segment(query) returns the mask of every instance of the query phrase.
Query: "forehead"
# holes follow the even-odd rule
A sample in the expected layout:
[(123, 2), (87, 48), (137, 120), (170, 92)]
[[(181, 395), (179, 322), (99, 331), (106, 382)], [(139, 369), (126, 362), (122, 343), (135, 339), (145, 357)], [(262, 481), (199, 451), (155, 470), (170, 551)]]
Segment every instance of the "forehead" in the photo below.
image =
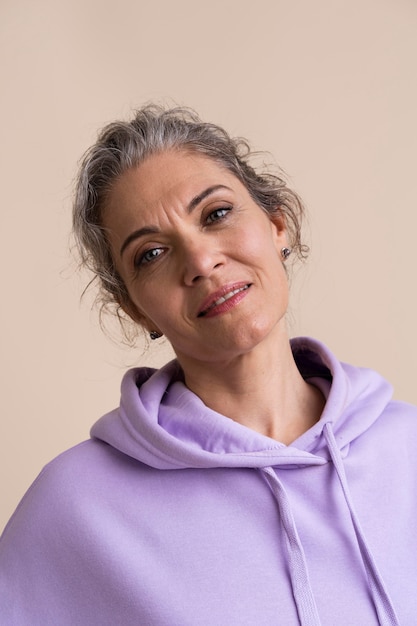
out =
[(235, 191), (242, 191), (243, 186), (237, 178), (224, 167), (212, 159), (203, 155), (182, 151), (169, 151), (150, 156), (138, 167), (127, 170), (115, 182), (110, 193), (106, 212), (117, 206), (119, 212), (122, 207), (127, 210), (128, 206), (145, 209), (154, 209), (162, 203), (179, 201), (185, 203), (211, 185), (224, 185)]

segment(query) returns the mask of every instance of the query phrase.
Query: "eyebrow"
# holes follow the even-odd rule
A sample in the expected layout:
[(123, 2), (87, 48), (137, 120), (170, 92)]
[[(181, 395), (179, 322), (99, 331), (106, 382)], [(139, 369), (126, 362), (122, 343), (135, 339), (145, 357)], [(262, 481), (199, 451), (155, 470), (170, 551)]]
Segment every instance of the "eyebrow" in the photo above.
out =
[[(206, 198), (217, 191), (222, 189), (231, 191), (230, 187), (220, 184), (214, 185), (207, 188), (199, 194), (192, 198), (186, 208), (188, 213), (190, 213)], [(150, 234), (156, 234), (160, 232), (156, 226), (146, 226), (132, 232), (124, 241), (120, 249), (120, 256), (122, 256), (125, 250), (130, 244), (133, 241), (142, 236)]]

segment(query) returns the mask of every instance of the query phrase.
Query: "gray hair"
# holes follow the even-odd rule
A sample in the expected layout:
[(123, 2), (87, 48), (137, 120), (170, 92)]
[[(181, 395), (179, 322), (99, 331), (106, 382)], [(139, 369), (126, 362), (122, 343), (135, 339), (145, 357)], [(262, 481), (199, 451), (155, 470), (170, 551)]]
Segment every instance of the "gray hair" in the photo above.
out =
[(217, 125), (202, 122), (197, 114), (189, 108), (177, 107), (168, 109), (155, 104), (149, 104), (138, 110), (131, 121), (117, 121), (109, 124), (101, 131), (96, 142), (86, 153), (81, 163), (76, 183), (73, 211), (73, 232), (82, 265), (92, 271), (94, 276), (89, 285), (98, 282), (100, 290), (95, 301), (101, 305), (100, 314), (107, 310), (113, 310), (122, 322), (121, 307), (130, 301), (125, 284), (115, 268), (107, 235), (103, 225), (103, 215), (110, 192), (116, 180), (126, 171), (139, 165), (151, 155), (169, 150), (181, 150), (201, 154), (212, 159), (235, 175), (243, 184), (257, 205), (270, 215), (283, 216), (289, 236), (289, 244), (296, 255), (300, 258), (306, 257), (307, 247), (301, 243), (301, 223), (304, 211), (300, 198), (286, 184), (282, 176), (265, 171), (256, 171), (249, 161), (253, 154), (246, 139), (230, 137), (226, 131)]

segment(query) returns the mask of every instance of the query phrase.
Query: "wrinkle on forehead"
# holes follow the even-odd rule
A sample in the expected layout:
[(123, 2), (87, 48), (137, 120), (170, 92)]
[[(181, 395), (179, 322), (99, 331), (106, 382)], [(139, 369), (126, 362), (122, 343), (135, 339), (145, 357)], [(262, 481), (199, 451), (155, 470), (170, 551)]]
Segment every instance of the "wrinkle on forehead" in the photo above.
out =
[(130, 217), (148, 214), (148, 220), (158, 213), (161, 208), (166, 215), (181, 212), (192, 203), (197, 202), (197, 197), (209, 188), (222, 185), (229, 188), (232, 192), (243, 186), (235, 176), (216, 162), (208, 157), (196, 153), (167, 151), (148, 157), (142, 164), (123, 173), (115, 182), (110, 194), (103, 218), (107, 223), (115, 221), (120, 222), (116, 215), (123, 213), (128, 222)]

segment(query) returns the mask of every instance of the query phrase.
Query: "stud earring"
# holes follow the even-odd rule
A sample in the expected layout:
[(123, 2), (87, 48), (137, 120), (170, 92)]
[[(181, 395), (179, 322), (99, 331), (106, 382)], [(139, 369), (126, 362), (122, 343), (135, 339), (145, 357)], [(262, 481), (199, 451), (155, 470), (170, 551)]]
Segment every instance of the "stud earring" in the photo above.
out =
[(161, 337), (162, 335), (162, 334), (156, 331), (150, 331), (149, 335), (151, 340), (155, 340)]
[(290, 248), (286, 247), (283, 247), (281, 250), (281, 255), (284, 261), (287, 260), (291, 253), (292, 252)]

